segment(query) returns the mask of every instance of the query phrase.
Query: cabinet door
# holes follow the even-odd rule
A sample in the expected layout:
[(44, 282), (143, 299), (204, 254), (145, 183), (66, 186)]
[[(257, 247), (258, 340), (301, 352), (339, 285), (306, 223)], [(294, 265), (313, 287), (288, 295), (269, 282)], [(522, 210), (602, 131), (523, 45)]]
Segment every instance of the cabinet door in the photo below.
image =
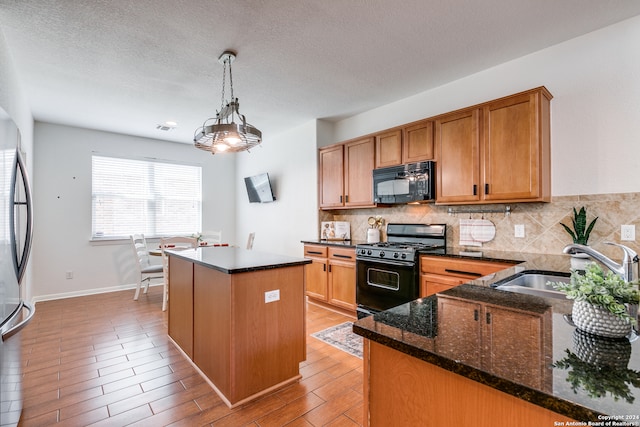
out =
[(310, 258), (313, 263), (305, 265), (305, 274), (306, 294), (311, 297), (323, 301), (328, 301), (328, 262), (326, 258)]
[(375, 162), (375, 167), (380, 168), (402, 164), (402, 130), (396, 130), (375, 136), (375, 147), (376, 151)]
[(498, 376), (510, 379), (537, 389), (546, 389), (545, 385), (548, 369), (545, 359), (543, 339), (543, 317), (537, 314), (527, 313), (499, 306), (487, 305), (484, 323), (483, 344), (485, 348), (484, 353), (485, 357), (484, 368)]
[(484, 199), (493, 201), (506, 200), (510, 201), (535, 199), (541, 196), (542, 149), (539, 124), (540, 118), (538, 114), (539, 106), (539, 92), (533, 92), (511, 97), (488, 104), (483, 108), (484, 134), (483, 157), (484, 175), (483, 180), (484, 184), (483, 193)]
[(435, 342), (436, 351), (444, 356), (475, 367), (481, 367), (481, 335), (482, 331), (481, 324), (482, 306), (478, 303), (459, 300), (438, 295), (438, 335)]
[(425, 121), (414, 125), (404, 128), (403, 135), (402, 163), (420, 162), (434, 159), (433, 136), (433, 121)]
[(343, 146), (339, 145), (319, 150), (319, 207), (340, 207), (344, 205), (344, 166)]
[(169, 260), (169, 279), (168, 277), (170, 299), (168, 319), (168, 334), (185, 352), (191, 358), (193, 358), (193, 335), (194, 331), (193, 322), (193, 303), (194, 299), (193, 280), (193, 263), (170, 255)]
[(365, 206), (373, 206), (373, 196), (372, 173), (374, 166), (374, 138), (366, 138), (364, 139), (350, 142), (344, 144), (345, 184), (345, 201), (344, 206), (352, 207)]
[(421, 279), (420, 298), (424, 297), (445, 291), (461, 284), (465, 283), (469, 280), (450, 276), (443, 276), (431, 274), (422, 274)]
[(479, 109), (473, 109), (442, 116), (435, 121), (435, 138), (437, 167), (436, 202), (443, 203), (476, 201), (480, 200), (480, 190), (479, 186), (480, 176), (479, 168), (480, 154)]
[(329, 303), (345, 309), (355, 311), (356, 307), (355, 295), (356, 291), (356, 278), (355, 263), (330, 259), (329, 262)]

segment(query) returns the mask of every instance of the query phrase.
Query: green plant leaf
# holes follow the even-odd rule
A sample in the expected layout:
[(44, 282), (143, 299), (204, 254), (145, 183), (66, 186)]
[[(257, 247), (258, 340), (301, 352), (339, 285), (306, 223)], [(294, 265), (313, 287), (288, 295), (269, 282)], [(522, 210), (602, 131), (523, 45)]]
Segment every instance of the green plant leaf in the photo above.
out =
[(577, 301), (584, 301), (607, 310), (622, 319), (629, 320), (633, 325), (637, 320), (631, 317), (625, 304), (638, 304), (640, 300), (640, 292), (637, 288), (637, 282), (627, 282), (619, 276), (610, 271), (605, 272), (598, 264), (591, 262), (586, 265), (583, 275), (577, 270), (573, 270), (569, 282), (548, 282), (554, 288), (566, 293), (567, 298)]

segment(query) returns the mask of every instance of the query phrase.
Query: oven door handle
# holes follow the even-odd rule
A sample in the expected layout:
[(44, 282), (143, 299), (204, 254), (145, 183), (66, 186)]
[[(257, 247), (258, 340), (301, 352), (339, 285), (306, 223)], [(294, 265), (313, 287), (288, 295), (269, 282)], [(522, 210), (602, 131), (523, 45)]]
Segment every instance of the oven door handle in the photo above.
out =
[(388, 260), (380, 258), (380, 259), (376, 258), (360, 259), (356, 258), (356, 262), (363, 262), (373, 264), (382, 264), (394, 266), (413, 267), (416, 262), (410, 261)]

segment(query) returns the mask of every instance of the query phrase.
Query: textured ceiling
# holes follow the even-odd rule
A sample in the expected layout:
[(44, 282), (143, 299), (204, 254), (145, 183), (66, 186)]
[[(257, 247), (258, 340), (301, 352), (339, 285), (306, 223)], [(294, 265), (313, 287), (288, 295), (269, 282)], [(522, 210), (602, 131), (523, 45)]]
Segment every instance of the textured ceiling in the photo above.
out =
[[(240, 102), (240, 110), (267, 138), (317, 117), (335, 121), (406, 97), (639, 14), (640, 2), (636, 0), (324, 0), (216, 0), (126, 0), (0, 0), (0, 25), (36, 120), (190, 143), (195, 128), (219, 109), (223, 67), (216, 60), (226, 48), (239, 52), (233, 65), (234, 91)], [(167, 120), (178, 121), (178, 128), (167, 133), (155, 128)]]

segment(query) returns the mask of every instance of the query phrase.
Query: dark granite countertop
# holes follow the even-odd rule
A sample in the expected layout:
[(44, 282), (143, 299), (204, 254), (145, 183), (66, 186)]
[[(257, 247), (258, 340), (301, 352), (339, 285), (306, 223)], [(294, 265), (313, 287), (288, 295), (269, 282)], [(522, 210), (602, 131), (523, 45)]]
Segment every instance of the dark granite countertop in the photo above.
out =
[(302, 240), (301, 243), (306, 244), (314, 244), (331, 246), (344, 247), (351, 247), (355, 248), (356, 245), (365, 243), (365, 241), (349, 240), (332, 240), (317, 239), (313, 240)]
[(244, 249), (236, 247), (200, 247), (195, 249), (177, 250), (166, 250), (170, 255), (185, 259), (198, 264), (229, 274), (248, 272), (253, 271), (286, 267), (311, 263), (311, 260), (308, 259)]
[[(435, 295), (410, 302), (356, 322), (353, 329), (357, 334), (458, 374), (581, 422), (601, 422), (604, 416), (620, 416), (619, 421), (630, 423), (621, 425), (640, 425), (640, 406), (640, 375), (640, 341), (633, 333), (630, 339), (610, 340), (583, 333), (570, 324), (564, 316), (571, 313), (573, 301), (565, 299), (547, 298), (503, 291), (494, 289), (491, 285), (515, 274), (528, 271), (570, 272), (570, 256), (483, 251), (469, 255), (466, 251), (448, 250), (445, 256), (500, 261), (522, 261), (512, 267)], [(544, 336), (549, 348), (541, 354), (541, 373), (547, 378), (536, 385), (512, 368), (505, 371), (505, 367), (513, 367), (518, 351), (529, 346), (527, 342), (515, 340), (514, 336), (523, 334), (493, 334), (491, 338), (500, 349), (514, 349), (492, 354), (493, 363), (469, 362), (474, 359), (465, 351), (479, 351), (478, 335), (473, 333), (453, 335), (442, 332), (452, 328), (451, 319), (437, 313), (441, 302), (456, 300), (459, 306), (504, 308), (540, 317)], [(622, 381), (612, 386), (619, 394), (613, 397), (610, 391), (594, 397), (581, 386), (573, 389), (571, 381), (580, 372), (585, 373), (582, 377), (599, 388), (625, 376), (636, 380), (634, 385), (631, 381)], [(583, 360), (592, 361), (588, 358), (618, 358), (619, 367), (598, 369)], [(575, 366), (567, 369), (553, 366), (559, 361), (569, 358)]]

